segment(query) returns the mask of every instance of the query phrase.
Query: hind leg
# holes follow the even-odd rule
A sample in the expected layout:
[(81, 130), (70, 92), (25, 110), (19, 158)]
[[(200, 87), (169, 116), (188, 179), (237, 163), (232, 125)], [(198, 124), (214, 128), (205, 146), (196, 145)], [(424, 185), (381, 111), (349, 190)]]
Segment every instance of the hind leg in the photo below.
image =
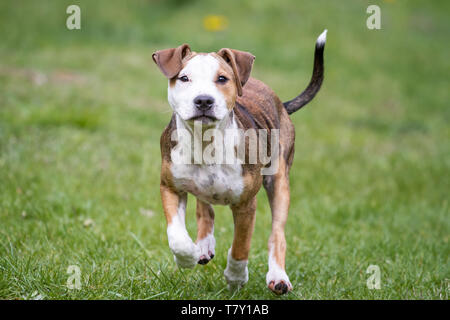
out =
[(284, 294), (292, 290), (292, 286), (285, 271), (285, 265), (286, 243), (284, 230), (288, 214), (290, 199), (288, 168), (284, 159), (280, 159), (279, 168), (277, 173), (273, 175), (264, 177), (263, 183), (268, 195), (269, 200), (272, 213), (272, 228), (270, 237), (268, 243), (269, 254), (268, 261), (269, 270), (266, 276), (266, 283), (269, 289), (278, 294)]
[(204, 202), (197, 198), (197, 207), (196, 211), (197, 223), (198, 230), (196, 243), (200, 250), (200, 257), (198, 263), (203, 265), (208, 263), (215, 255), (215, 249), (214, 226), (214, 213), (213, 209), (211, 205)]

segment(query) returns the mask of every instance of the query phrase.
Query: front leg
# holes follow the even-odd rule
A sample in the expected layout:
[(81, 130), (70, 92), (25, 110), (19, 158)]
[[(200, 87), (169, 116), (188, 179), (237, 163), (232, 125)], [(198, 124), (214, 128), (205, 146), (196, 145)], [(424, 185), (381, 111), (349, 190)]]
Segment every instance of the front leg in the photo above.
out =
[(224, 272), (229, 288), (233, 290), (240, 288), (248, 281), (248, 269), (247, 267), (250, 248), (251, 238), (254, 229), (256, 208), (256, 197), (255, 197), (246, 203), (231, 207), (233, 213), (234, 223), (234, 238), (232, 246), (228, 252), (227, 266)]
[(160, 187), (162, 202), (167, 222), (167, 232), (169, 245), (174, 255), (175, 260), (178, 266), (184, 268), (193, 268), (199, 259), (200, 255), (200, 251), (197, 245), (193, 242), (188, 233), (185, 226), (185, 214), (187, 199), (187, 193), (177, 193), (170, 189), (169, 187), (162, 183)]

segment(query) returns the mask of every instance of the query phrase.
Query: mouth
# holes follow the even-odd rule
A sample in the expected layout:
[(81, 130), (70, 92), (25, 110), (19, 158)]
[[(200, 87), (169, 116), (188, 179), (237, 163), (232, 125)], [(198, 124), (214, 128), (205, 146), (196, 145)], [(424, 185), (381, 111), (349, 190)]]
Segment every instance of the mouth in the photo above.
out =
[(215, 116), (203, 114), (199, 115), (197, 115), (188, 119), (188, 121), (192, 121), (193, 122), (197, 121), (201, 121), (203, 125), (204, 124), (208, 124), (214, 122), (218, 120)]

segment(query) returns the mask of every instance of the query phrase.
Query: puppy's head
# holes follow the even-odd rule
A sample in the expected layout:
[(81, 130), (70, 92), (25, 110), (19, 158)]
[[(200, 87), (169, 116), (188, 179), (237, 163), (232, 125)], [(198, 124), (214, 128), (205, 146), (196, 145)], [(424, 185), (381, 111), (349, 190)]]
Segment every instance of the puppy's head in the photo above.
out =
[(152, 56), (154, 61), (169, 80), (168, 93), (168, 101), (175, 112), (184, 120), (188, 122), (198, 120), (205, 124), (213, 124), (225, 118), (235, 104), (236, 96), (242, 94), (242, 88), (249, 78), (253, 63), (255, 57), (251, 53), (225, 48), (215, 53), (198, 53), (192, 52), (186, 43), (178, 47), (157, 51)]

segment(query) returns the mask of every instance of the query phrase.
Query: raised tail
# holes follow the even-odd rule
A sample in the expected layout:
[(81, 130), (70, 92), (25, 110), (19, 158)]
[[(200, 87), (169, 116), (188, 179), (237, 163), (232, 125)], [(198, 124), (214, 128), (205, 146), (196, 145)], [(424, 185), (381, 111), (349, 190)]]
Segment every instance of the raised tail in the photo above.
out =
[(324, 76), (324, 60), (323, 55), (326, 39), (327, 30), (323, 30), (325, 31), (317, 38), (315, 49), (314, 65), (312, 77), (309, 84), (305, 90), (299, 95), (293, 99), (289, 101), (283, 103), (286, 110), (288, 114), (292, 114), (301, 108), (312, 100), (320, 89)]

